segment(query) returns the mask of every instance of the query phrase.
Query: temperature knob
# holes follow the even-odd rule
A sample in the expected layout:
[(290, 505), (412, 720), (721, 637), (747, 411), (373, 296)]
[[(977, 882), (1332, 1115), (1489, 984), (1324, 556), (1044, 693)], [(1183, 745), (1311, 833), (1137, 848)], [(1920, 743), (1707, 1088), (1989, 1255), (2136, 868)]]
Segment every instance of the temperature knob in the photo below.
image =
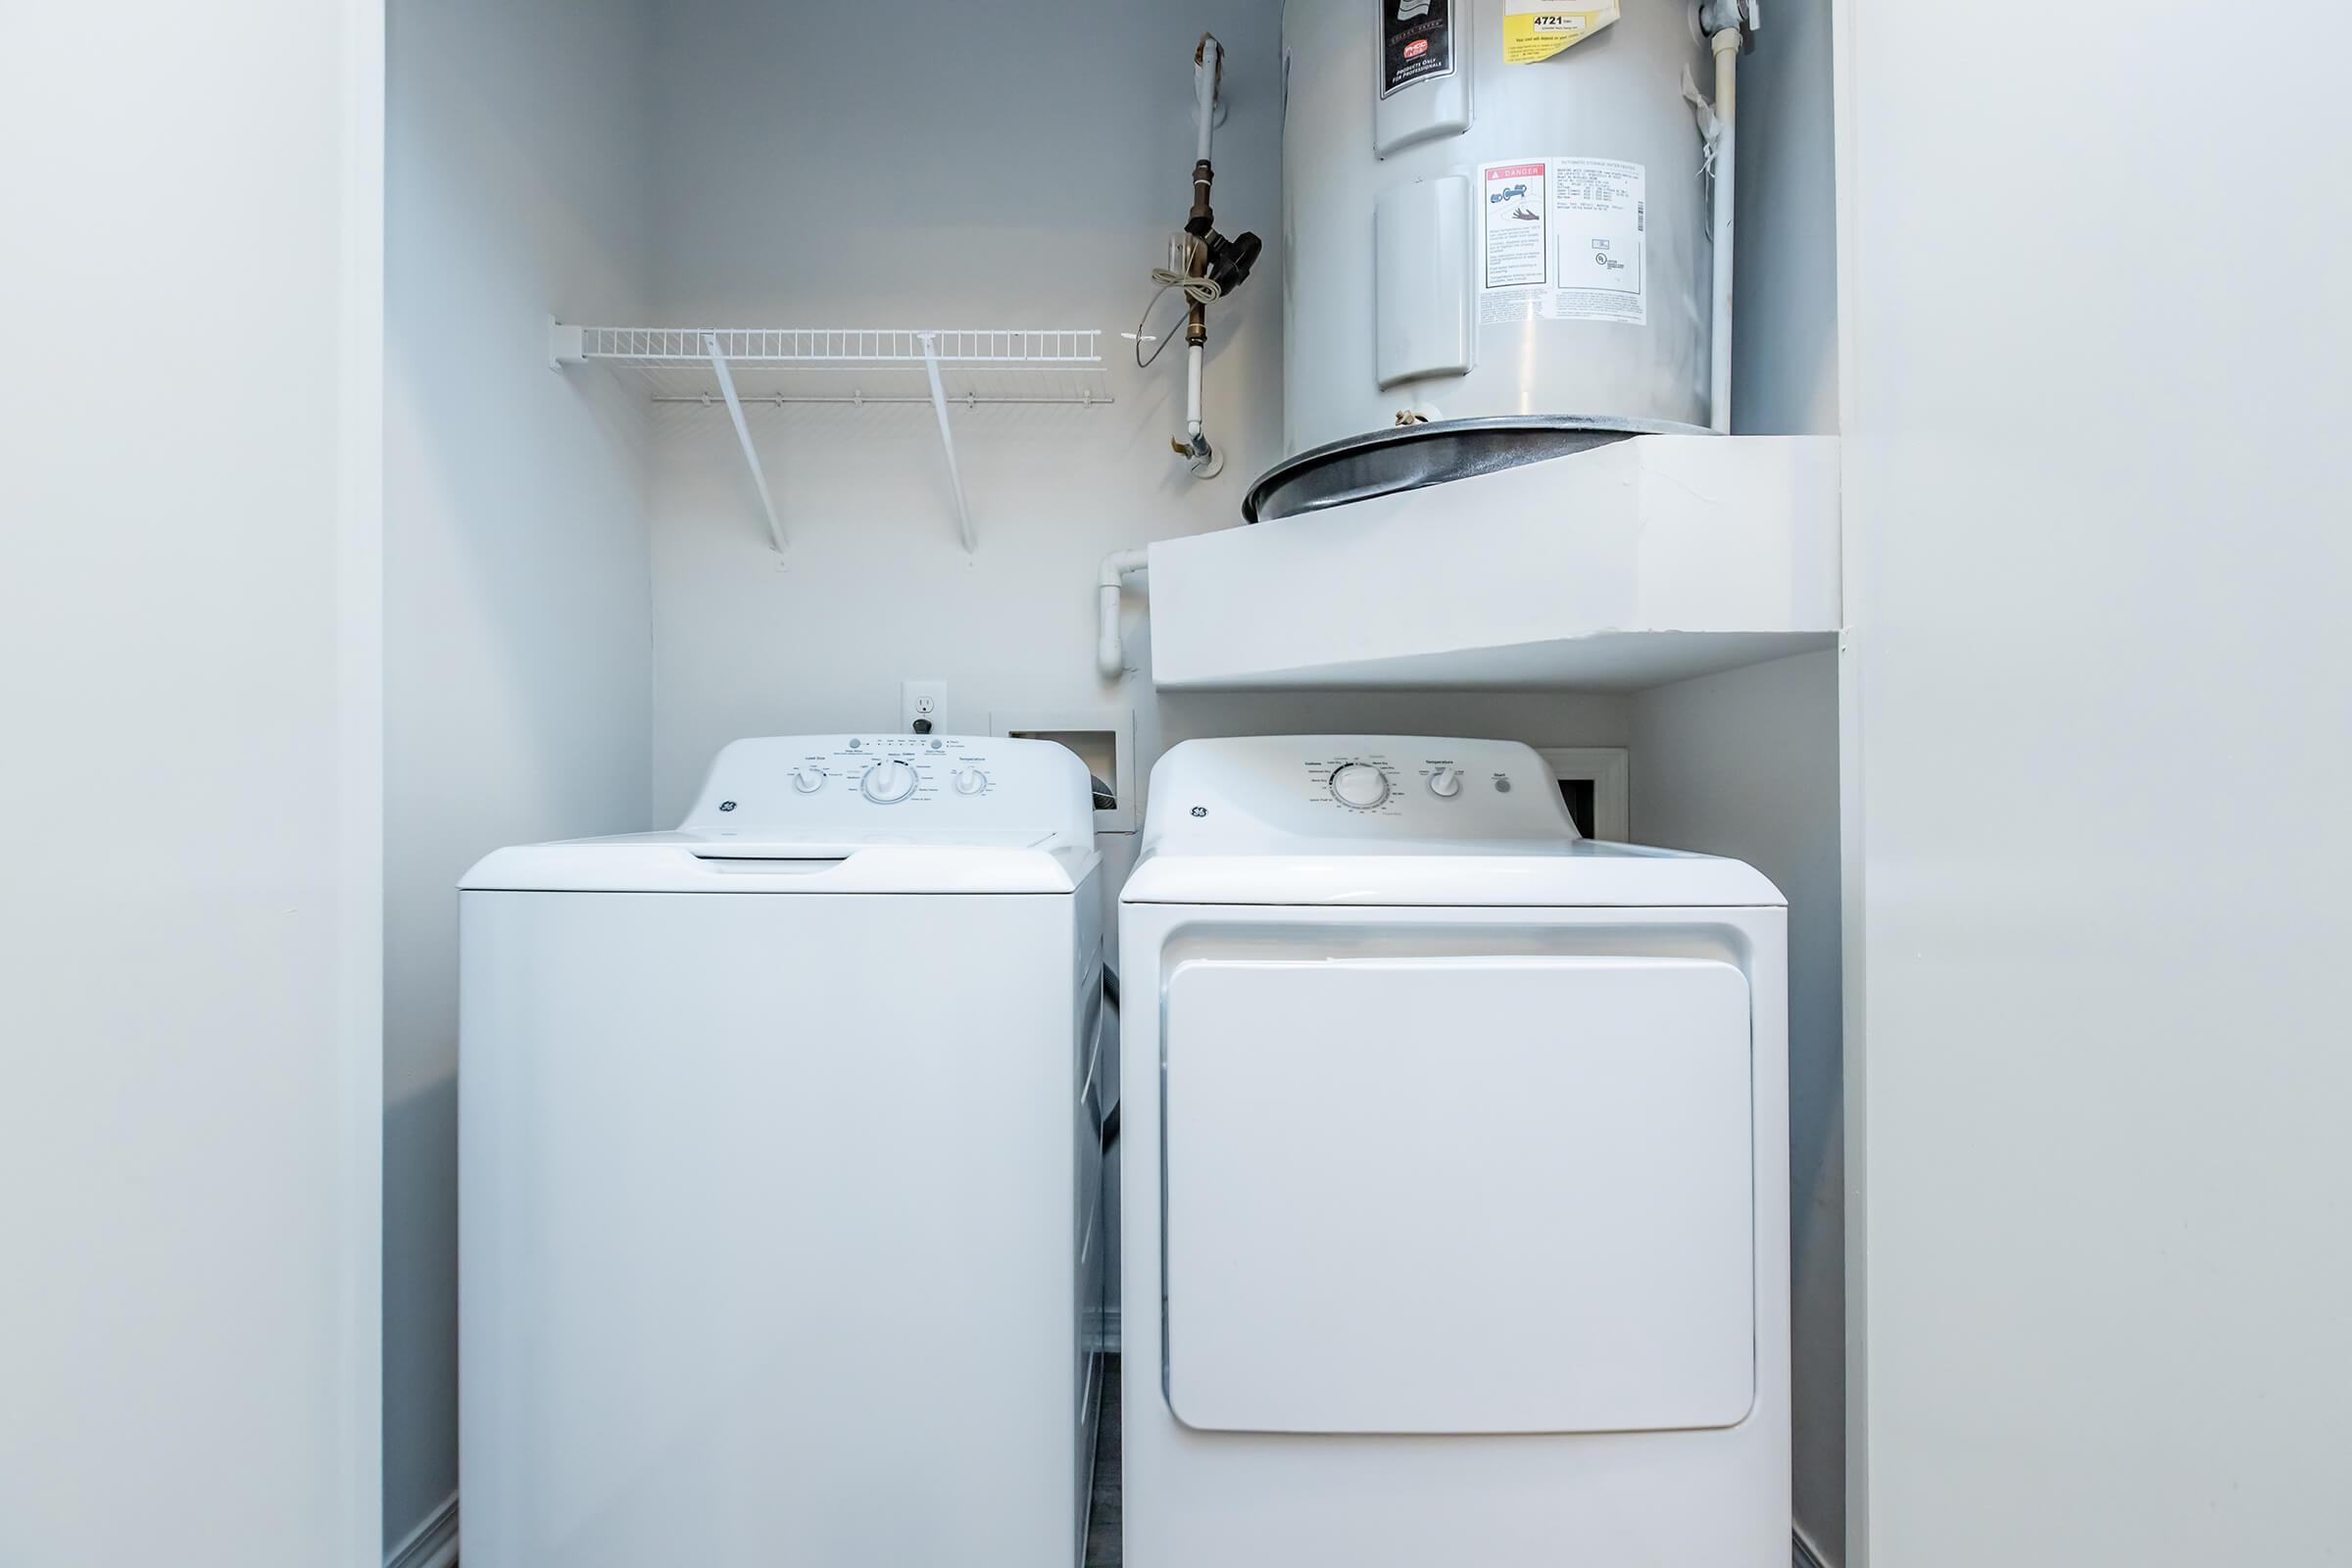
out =
[(957, 768), (953, 775), (953, 785), (957, 794), (967, 796), (975, 795), (986, 789), (988, 778), (984, 771), (977, 768)]
[(1429, 777), (1429, 789), (1434, 796), (1443, 799), (1454, 798), (1460, 793), (1462, 786), (1460, 770), (1452, 766), (1444, 766), (1435, 770)]
[(1331, 795), (1342, 805), (1358, 809), (1371, 809), (1384, 804), (1389, 799), (1390, 787), (1387, 777), (1378, 767), (1363, 763), (1349, 763), (1335, 769), (1330, 780)]
[(865, 798), (877, 804), (893, 804), (905, 801), (913, 793), (918, 782), (918, 776), (914, 768), (905, 761), (893, 759), (876, 762), (867, 769), (860, 780), (860, 789)]
[(804, 794), (816, 792), (823, 786), (826, 776), (825, 770), (818, 767), (804, 766), (795, 768), (792, 776), (794, 788)]

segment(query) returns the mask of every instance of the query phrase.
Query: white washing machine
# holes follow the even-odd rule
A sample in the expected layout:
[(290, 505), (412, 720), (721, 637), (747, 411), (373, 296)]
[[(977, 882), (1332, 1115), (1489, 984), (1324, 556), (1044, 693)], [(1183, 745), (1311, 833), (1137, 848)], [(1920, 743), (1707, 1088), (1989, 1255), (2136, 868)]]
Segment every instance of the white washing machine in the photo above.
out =
[(1466, 1564), (1786, 1568), (1789, 1547), (1784, 900), (1759, 872), (1735, 861), (1580, 840), (1543, 760), (1519, 744), (1413, 738), (1312, 737), (1186, 742), (1155, 767), (1140, 862), (1122, 894), (1125, 1560), (1129, 1568), (1457, 1568)]
[(846, 736), (743, 740), (724, 749), (679, 831), (502, 850), (472, 869), (462, 892), (462, 1493), (467, 1568), (773, 1568), (1036, 1567), (1078, 1560), (1100, 1372), (1087, 1328), (1104, 1294), (1096, 1048), (1102, 1022), (1102, 932), (1090, 781), (1076, 757), (1055, 745), (1021, 740)]

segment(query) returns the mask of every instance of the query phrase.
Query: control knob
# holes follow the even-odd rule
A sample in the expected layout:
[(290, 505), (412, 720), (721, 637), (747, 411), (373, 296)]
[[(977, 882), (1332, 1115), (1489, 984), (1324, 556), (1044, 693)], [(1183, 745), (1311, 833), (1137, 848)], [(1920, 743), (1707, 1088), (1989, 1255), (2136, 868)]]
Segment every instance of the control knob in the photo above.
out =
[(794, 788), (801, 793), (813, 793), (822, 788), (827, 774), (822, 767), (801, 766), (794, 769), (792, 776)]
[(1364, 763), (1349, 763), (1337, 768), (1330, 777), (1330, 790), (1333, 798), (1344, 806), (1359, 809), (1371, 809), (1383, 805), (1390, 796), (1389, 779), (1379, 767)]
[(1429, 779), (1429, 789), (1434, 796), (1443, 799), (1450, 799), (1458, 796), (1462, 788), (1461, 773), (1457, 766), (1441, 766), (1433, 772)]
[(975, 766), (956, 769), (953, 775), (953, 786), (957, 794), (965, 796), (977, 795), (985, 789), (989, 781), (985, 772)]
[(918, 782), (916, 770), (903, 760), (891, 759), (876, 762), (867, 768), (860, 781), (860, 790), (866, 799), (877, 804), (893, 804), (905, 801), (914, 792)]

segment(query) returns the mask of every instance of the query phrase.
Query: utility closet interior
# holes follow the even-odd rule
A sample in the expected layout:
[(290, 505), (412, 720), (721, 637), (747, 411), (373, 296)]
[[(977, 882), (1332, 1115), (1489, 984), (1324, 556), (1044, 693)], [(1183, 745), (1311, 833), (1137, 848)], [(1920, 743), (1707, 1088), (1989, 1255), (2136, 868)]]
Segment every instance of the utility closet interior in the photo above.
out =
[(2028, 7), (1995, 26), (1913, 0), (80, 0), (9, 6), (0, 32), (0, 261), (14, 363), (0, 393), (0, 1568), (2190, 1568), (2343, 1564), (2352, 1066), (2335, 980), (2352, 940), (2352, 617), (2350, 185), (2327, 174), (2326, 7)]
[[(1788, 1513), (1804, 1550), (1842, 1561), (1845, 1504), (1838, 655), (1838, 303), (1829, 0), (1719, 7), (1737, 66), (1736, 196), (1727, 83), (1690, 8), (1648, 0), (1549, 10), (1498, 0), (1092, 3), (807, 5), (736, 0), (402, 0), (389, 8), (386, 121), (384, 1534), (393, 1548), (455, 1510), (460, 1481), (460, 878), (498, 846), (665, 829), (690, 813), (715, 754), (743, 736), (1064, 736), (1093, 775), (1104, 950), (1113, 956), (1153, 763), (1184, 740), (1256, 736), (1439, 736), (1524, 743), (1552, 760), (1585, 836), (1733, 857), (1787, 898)], [(890, 988), (922, 991), (934, 960), (914, 948), (889, 955)], [(1198, 257), (1185, 253), (1199, 158), (1214, 164)], [(569, 1562), (621, 1562), (625, 1528)], [(1131, 1420), (1138, 1308), (1126, 1302)]]

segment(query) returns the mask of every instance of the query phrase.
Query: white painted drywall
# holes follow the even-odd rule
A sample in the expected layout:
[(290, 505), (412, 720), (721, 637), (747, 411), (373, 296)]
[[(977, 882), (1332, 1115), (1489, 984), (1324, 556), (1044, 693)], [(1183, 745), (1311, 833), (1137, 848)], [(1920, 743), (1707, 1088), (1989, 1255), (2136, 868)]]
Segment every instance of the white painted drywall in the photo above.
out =
[(639, 0), (538, 0), (483, 8), (457, 0), (406, 0), (392, 10), (389, 42), (386, 559), (387, 628), (384, 1411), (386, 1542), (400, 1541), (457, 1489), (456, 882), (474, 858), (504, 844), (648, 827), (651, 639), (647, 525), (647, 410), (608, 377), (551, 370), (543, 318), (638, 319), (651, 265), (646, 6)]
[(0, 927), (0, 1563), (106, 1568), (183, 1564), (358, 1568), (378, 1553), (379, 922), (380, 9), (367, 1), (242, 0), (222, 7), (10, 6), (0, 55), (0, 189), (12, 354), (0, 386), (0, 818), (10, 825)]
[(1838, 654), (1825, 651), (1691, 680), (1637, 695), (1631, 715), (1633, 833), (1642, 842), (1736, 857), (1762, 869), (1788, 900), (1789, 911), (1790, 1258), (1794, 1522), (1810, 1545), (1827, 1564), (1843, 1561), (1844, 1416), (1843, 1253)]
[(1850, 1158), (1868, 1201), (1859, 1232), (1864, 1344), (1856, 1409), (1867, 1477), (1854, 1544), (1881, 1567), (2342, 1562), (2352, 1311), (2352, 1163), (2343, 1151), (2352, 1063), (2338, 984), (2352, 934), (2352, 820), (2342, 798), (2352, 770), (2352, 559), (2341, 432), (2352, 419), (2345, 187), (2314, 153), (2340, 140), (2339, 111), (2312, 58), (2328, 43), (2313, 7), (2263, 3), (2211, 12), (2037, 7), (2023, 30), (1959, 26), (1939, 8), (1873, 3), (1840, 16), (1848, 584), (1858, 761), (1847, 817), (1862, 879), (1847, 922), (1864, 955)]
[[(1360, 729), (1489, 735), (1558, 744), (1623, 744), (1623, 700), (1546, 696), (1155, 697), (1143, 672), (1113, 689), (1094, 674), (1096, 570), (1104, 552), (1235, 523), (1247, 484), (1281, 453), (1279, 6), (1248, 0), (1170, 7), (1034, 0), (983, 7), (929, 0), (892, 7), (780, 8), (738, 0), (673, 0), (659, 34), (660, 307), (666, 318), (721, 324), (1070, 325), (1106, 328), (1116, 407), (956, 413), (980, 550), (968, 562), (958, 546), (937, 438), (924, 408), (751, 410), (793, 544), (782, 562), (769, 549), (723, 413), (684, 409), (658, 417), (656, 816), (682, 810), (714, 750), (737, 735), (895, 726), (901, 677), (948, 679), (947, 728), (983, 729), (992, 710), (1132, 706), (1144, 760), (1190, 734)], [(1251, 281), (1212, 312), (1207, 387), (1210, 433), (1230, 454), (1223, 478), (1198, 484), (1166, 449), (1183, 416), (1181, 346), (1146, 374), (1118, 359), (1191, 197), (1190, 54), (1203, 25), (1226, 42), (1229, 118), (1217, 136), (1219, 225), (1259, 232), (1268, 247)], [(1130, 593), (1130, 664), (1149, 670), (1150, 628)]]

